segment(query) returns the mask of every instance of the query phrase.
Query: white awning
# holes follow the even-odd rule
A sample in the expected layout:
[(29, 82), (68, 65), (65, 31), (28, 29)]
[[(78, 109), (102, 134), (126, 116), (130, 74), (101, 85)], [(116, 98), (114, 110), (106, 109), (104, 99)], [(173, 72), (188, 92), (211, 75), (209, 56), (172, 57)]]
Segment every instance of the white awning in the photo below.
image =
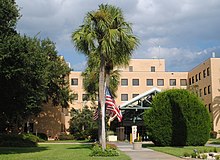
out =
[(122, 108), (131, 104), (149, 95), (153, 93), (157, 93), (162, 91), (161, 90), (155, 87), (139, 95), (124, 103), (120, 105), (120, 108)]

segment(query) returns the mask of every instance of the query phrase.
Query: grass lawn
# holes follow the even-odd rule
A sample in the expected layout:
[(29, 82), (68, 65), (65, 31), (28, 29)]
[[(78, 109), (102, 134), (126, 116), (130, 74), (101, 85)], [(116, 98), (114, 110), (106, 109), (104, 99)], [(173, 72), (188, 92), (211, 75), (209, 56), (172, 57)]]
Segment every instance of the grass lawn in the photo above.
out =
[[(184, 155), (184, 153), (188, 153), (190, 154), (194, 152), (193, 150), (195, 149), (200, 152), (206, 152), (206, 153), (210, 151), (212, 151), (213, 153), (214, 147), (204, 146), (192, 146), (176, 147), (158, 147), (151, 145), (144, 144), (143, 147), (146, 147), (151, 149), (157, 151), (165, 153), (179, 157)], [(218, 152), (220, 152), (220, 148), (216, 148)]]
[(90, 157), (89, 155), (91, 152), (91, 145), (85, 144), (40, 144), (39, 147), (28, 147), (30, 148), (22, 147), (0, 147), (0, 160), (102, 160), (130, 160), (130, 158), (126, 155), (124, 153), (120, 152), (120, 156), (112, 157)]

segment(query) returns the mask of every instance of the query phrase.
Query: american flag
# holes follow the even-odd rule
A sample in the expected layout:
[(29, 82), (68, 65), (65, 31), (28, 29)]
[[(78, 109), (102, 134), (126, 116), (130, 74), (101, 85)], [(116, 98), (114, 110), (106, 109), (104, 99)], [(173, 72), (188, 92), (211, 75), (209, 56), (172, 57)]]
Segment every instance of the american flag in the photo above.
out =
[(110, 112), (110, 116), (112, 117), (117, 116), (119, 122), (121, 122), (122, 118), (122, 116), (121, 112), (117, 106), (116, 105), (115, 101), (108, 88), (107, 86), (106, 88), (106, 93), (105, 91), (106, 97), (105, 95), (106, 99), (105, 103), (106, 105), (106, 110), (109, 110)]
[(93, 120), (97, 120), (99, 116), (98, 115), (98, 108), (97, 108), (94, 113), (93, 116)]

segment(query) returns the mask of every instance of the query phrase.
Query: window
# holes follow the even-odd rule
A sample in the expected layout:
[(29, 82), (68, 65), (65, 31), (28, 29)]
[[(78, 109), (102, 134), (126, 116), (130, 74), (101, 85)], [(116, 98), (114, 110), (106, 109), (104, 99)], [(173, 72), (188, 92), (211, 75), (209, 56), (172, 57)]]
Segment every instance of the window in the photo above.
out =
[(164, 86), (164, 79), (157, 79), (157, 86)]
[(192, 78), (192, 84), (194, 84), (194, 75)]
[(155, 66), (151, 66), (151, 72), (155, 72)]
[(153, 86), (153, 79), (147, 79), (147, 83), (146, 81), (147, 85), (148, 86)]
[(129, 72), (133, 72), (133, 66), (129, 66)]
[(211, 86), (209, 84), (208, 89), (208, 94), (212, 93), (211, 92)]
[(201, 80), (201, 71), (199, 74), (199, 80)]
[(132, 94), (132, 98), (133, 98), (139, 95), (140, 94)]
[(196, 77), (196, 83), (198, 80), (198, 75), (196, 73), (195, 79)]
[(121, 101), (128, 101), (128, 94), (121, 94)]
[(211, 111), (211, 104), (208, 105), (209, 109), (208, 107), (210, 113)]
[(121, 79), (121, 86), (128, 86), (128, 79)]
[(176, 86), (176, 79), (170, 79), (170, 86)]
[(88, 101), (89, 97), (88, 99), (88, 94), (83, 94), (82, 97), (83, 102), (84, 101)]
[(78, 94), (73, 94), (73, 96), (74, 100), (78, 100)]
[(187, 86), (187, 80), (185, 79), (180, 79), (180, 86)]
[(71, 81), (71, 85), (78, 85), (78, 78), (72, 78)]
[(206, 92), (206, 88), (208, 87), (204, 87), (204, 95), (208, 94)]
[(203, 78), (207, 77), (206, 76), (206, 70), (203, 70)]
[(189, 85), (191, 85), (191, 78), (189, 78)]
[(135, 86), (139, 86), (139, 79), (132, 79), (132, 85)]
[(207, 76), (211, 75), (210, 74), (210, 68), (208, 66), (207, 71)]

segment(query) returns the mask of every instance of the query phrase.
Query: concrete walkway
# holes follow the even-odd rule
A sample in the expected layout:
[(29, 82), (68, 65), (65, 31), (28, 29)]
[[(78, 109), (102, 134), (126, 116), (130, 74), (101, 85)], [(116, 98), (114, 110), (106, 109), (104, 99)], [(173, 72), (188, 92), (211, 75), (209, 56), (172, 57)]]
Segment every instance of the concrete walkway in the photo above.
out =
[(173, 156), (163, 153), (154, 151), (150, 149), (146, 148), (142, 148), (141, 150), (133, 150), (133, 145), (129, 143), (125, 142), (115, 142), (112, 144), (115, 144), (118, 148), (118, 149), (122, 151), (126, 154), (131, 157), (132, 160), (183, 160), (183, 159)]

